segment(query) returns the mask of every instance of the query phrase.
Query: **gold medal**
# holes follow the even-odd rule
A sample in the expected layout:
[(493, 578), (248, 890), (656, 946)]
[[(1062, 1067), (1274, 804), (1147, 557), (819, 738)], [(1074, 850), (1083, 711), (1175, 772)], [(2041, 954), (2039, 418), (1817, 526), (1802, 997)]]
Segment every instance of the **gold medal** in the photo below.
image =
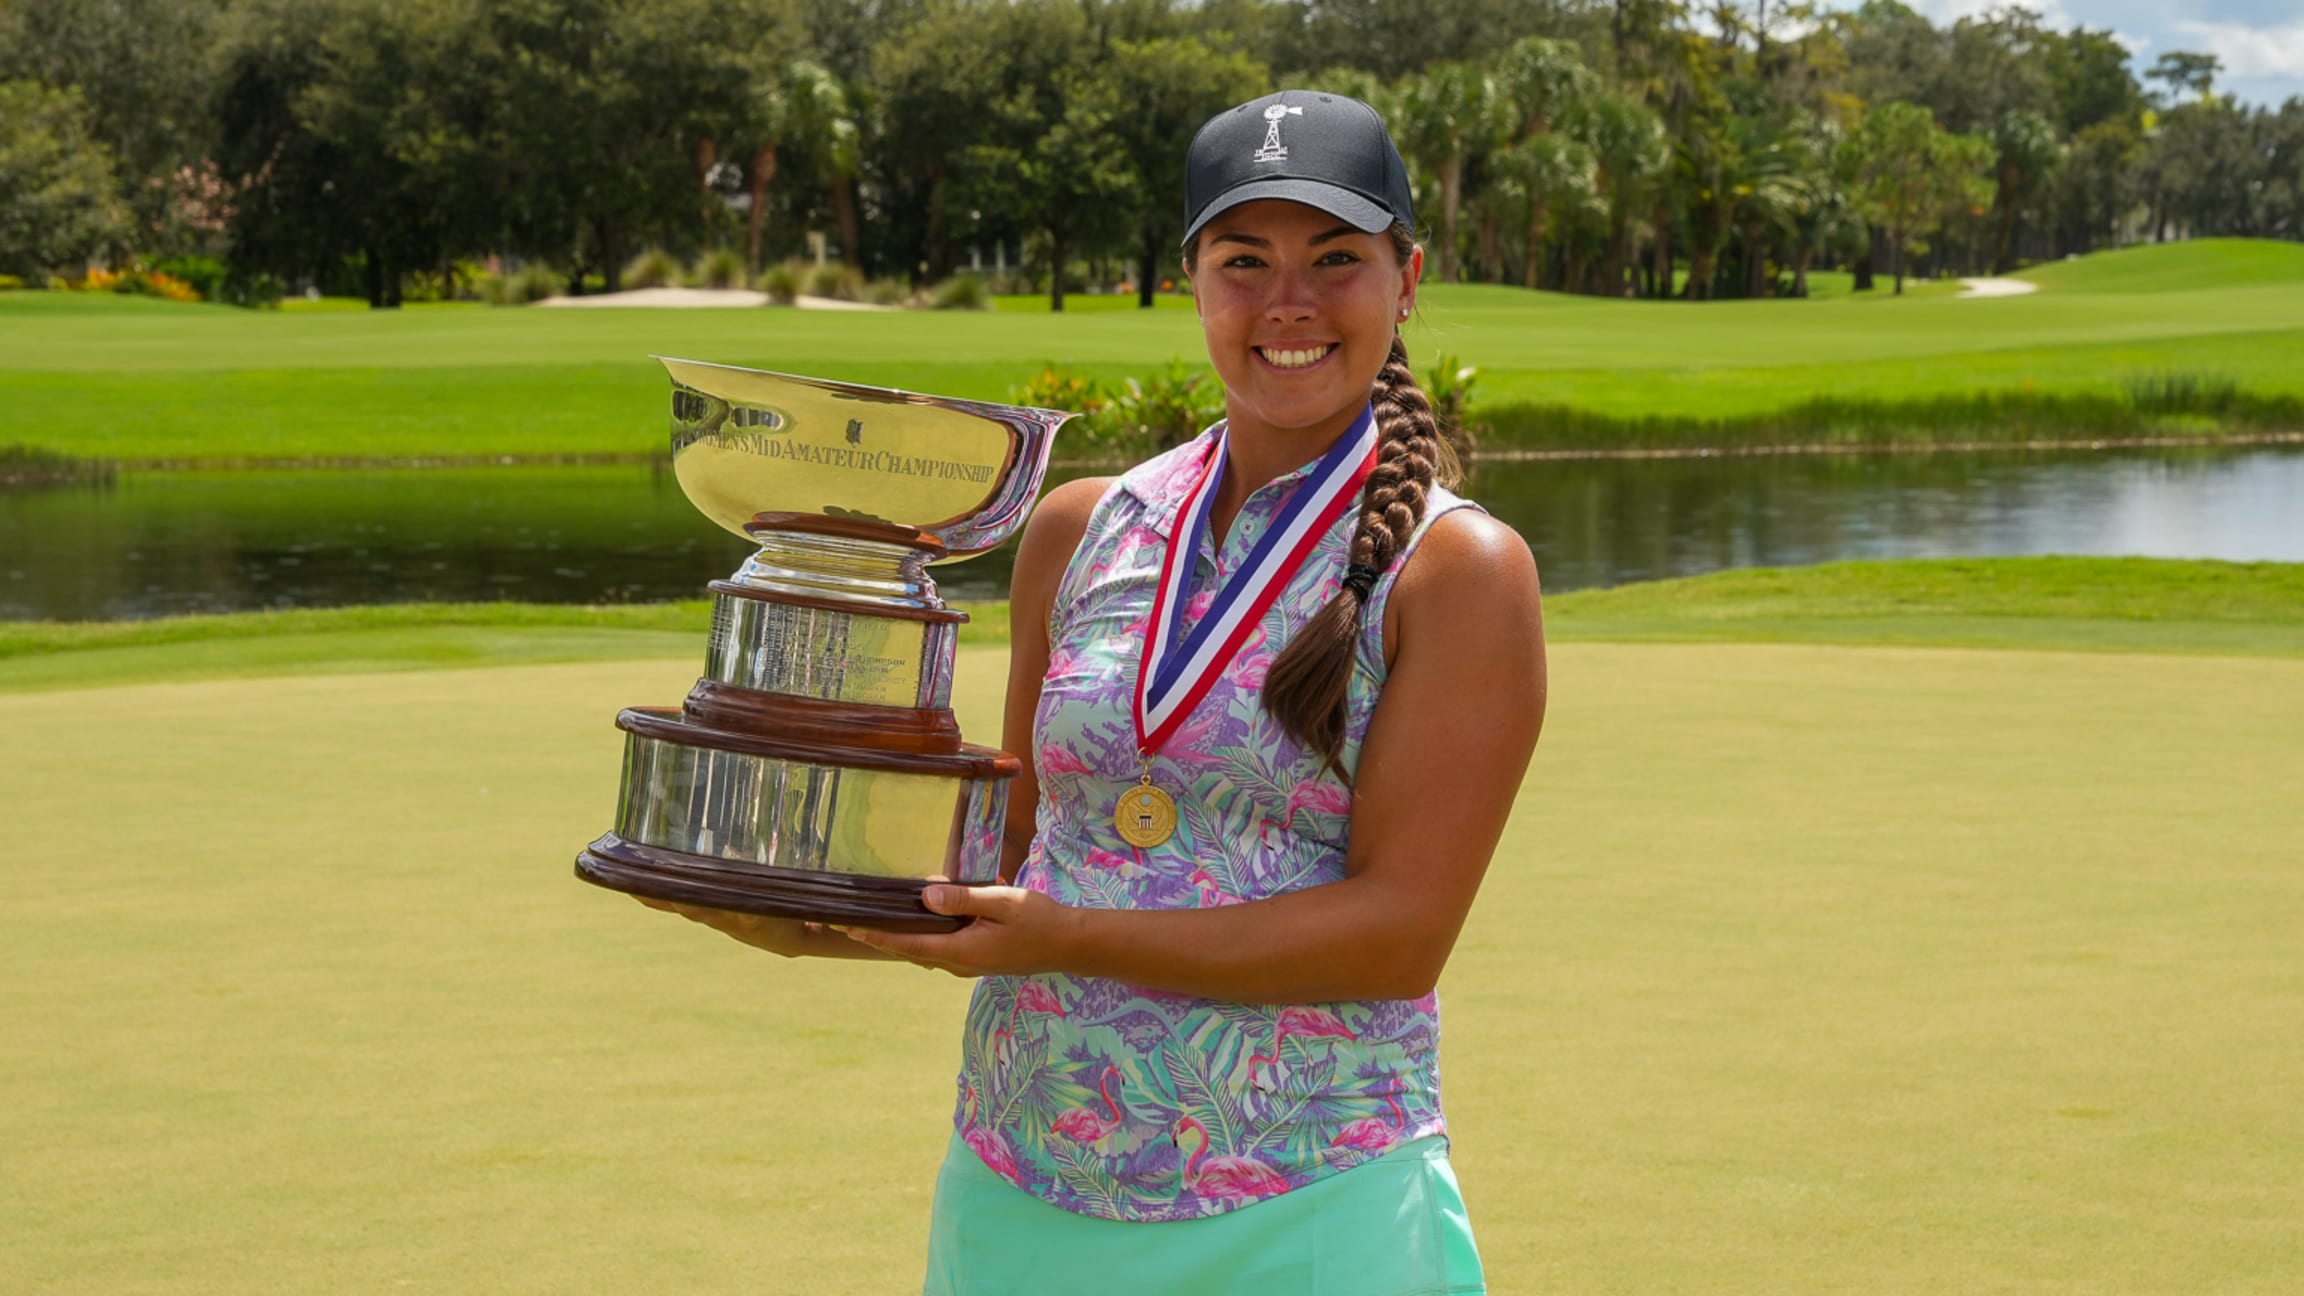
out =
[(1124, 841), (1138, 848), (1156, 847), (1166, 842), (1173, 834), (1177, 820), (1175, 802), (1165, 791), (1152, 784), (1148, 760), (1139, 785), (1120, 796), (1114, 816), (1115, 831)]

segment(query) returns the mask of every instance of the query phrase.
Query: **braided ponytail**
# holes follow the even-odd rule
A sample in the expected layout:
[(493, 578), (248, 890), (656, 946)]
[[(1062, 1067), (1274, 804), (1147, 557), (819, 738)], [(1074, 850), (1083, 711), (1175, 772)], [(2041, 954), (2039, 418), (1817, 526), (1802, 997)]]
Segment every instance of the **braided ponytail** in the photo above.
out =
[[(1263, 694), (1264, 707), (1292, 739), (1323, 756), (1331, 769), (1343, 778), (1339, 759), (1347, 724), (1345, 701), (1364, 609), (1376, 583), (1391, 566), (1422, 520), (1433, 484), (1453, 486), (1460, 480), (1460, 460), (1409, 365), (1405, 345), (1396, 333), (1387, 360), (1375, 381), (1371, 401), (1378, 434), (1377, 461), (1365, 484), (1342, 589), (1281, 651), (1267, 673)], [(1407, 232), (1395, 229), (1396, 243)]]

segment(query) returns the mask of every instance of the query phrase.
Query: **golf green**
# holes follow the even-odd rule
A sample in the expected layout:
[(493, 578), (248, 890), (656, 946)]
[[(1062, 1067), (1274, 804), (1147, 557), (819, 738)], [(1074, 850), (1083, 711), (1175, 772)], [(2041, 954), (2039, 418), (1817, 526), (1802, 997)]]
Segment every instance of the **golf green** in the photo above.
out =
[[(2304, 1131), (2293, 1110), (2304, 1067), (2304, 876), (2297, 869), (2304, 660), (1766, 644), (1560, 644), (1553, 649), (1553, 713), (1509, 832), (1442, 985), (1456, 1159), (1497, 1293), (2290, 1292), (2304, 1259)], [(570, 855), (608, 820), (617, 776), (616, 707), (679, 697), (695, 668), (682, 659), (169, 683), (0, 696), (10, 891), (0, 911), (0, 1291), (119, 1294), (272, 1291), (897, 1293), (916, 1289), (932, 1172), (946, 1134), (964, 984), (910, 967), (783, 962), (572, 880)], [(993, 734), (1001, 651), (968, 648), (959, 667), (963, 727)]]
[[(1031, 373), (1053, 363), (1108, 382), (1206, 358), (1194, 315), (1184, 310), (1030, 313), (486, 308), (461, 304), (396, 311), (258, 312), (98, 295), (0, 292), (0, 448), (15, 443), (73, 455), (130, 460), (645, 455), (663, 448), (663, 373), (645, 357), (666, 354), (818, 374), (976, 399), (1010, 400)], [(1916, 406), (1985, 394), (2126, 399), (2130, 384), (2172, 378), (2267, 398), (2303, 396), (2304, 252), (2264, 240), (2205, 240), (2111, 252), (2029, 272), (2039, 292), (1971, 301), (1949, 292), (1702, 303), (1603, 300), (1485, 285), (1427, 285), (1405, 338), (1421, 372), (1448, 355), (1481, 370), (1472, 397), (1478, 408), (1555, 407), (1619, 419), (1715, 420), (1761, 416), (1822, 398)], [(1958, 439), (1990, 439), (1956, 408)]]

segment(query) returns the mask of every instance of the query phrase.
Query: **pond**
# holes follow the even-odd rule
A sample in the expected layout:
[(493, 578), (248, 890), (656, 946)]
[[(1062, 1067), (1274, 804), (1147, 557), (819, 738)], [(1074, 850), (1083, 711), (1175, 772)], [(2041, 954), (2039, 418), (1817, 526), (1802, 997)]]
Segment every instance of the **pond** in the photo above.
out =
[[(624, 467), (130, 473), (108, 486), (0, 491), (0, 619), (110, 619), (259, 608), (423, 601), (617, 602), (694, 598), (743, 559), (745, 542), (702, 521), (664, 468)], [(1745, 566), (1806, 564), (1845, 558), (2063, 553), (2304, 561), (2304, 447), (2233, 450), (2149, 450), (1486, 462), (1466, 489), (1529, 538), (1551, 592)], [(1006, 591), (1009, 551), (940, 569), (947, 598), (999, 597)]]

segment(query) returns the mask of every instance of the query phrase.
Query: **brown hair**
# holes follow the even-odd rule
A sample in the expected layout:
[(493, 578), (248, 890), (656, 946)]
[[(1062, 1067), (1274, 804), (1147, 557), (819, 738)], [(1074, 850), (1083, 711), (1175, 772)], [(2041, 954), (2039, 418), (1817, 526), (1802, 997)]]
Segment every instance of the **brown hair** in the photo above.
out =
[[(1423, 519), (1432, 485), (1455, 486), (1462, 478), (1454, 430), (1442, 426), (1410, 367), (1404, 343), (1395, 331), (1389, 355), (1372, 388), (1371, 399), (1377, 431), (1377, 461), (1364, 486), (1344, 580), (1335, 596), (1283, 648), (1267, 673), (1263, 693), (1264, 707), (1292, 739), (1322, 756), (1339, 777), (1344, 777), (1339, 760), (1347, 724), (1346, 699), (1363, 612), (1377, 581), (1387, 572)], [(1414, 233), (1402, 222), (1386, 231), (1397, 256), (1404, 265), (1415, 249)], [(1197, 239), (1184, 255), (1187, 272), (1196, 268)]]

